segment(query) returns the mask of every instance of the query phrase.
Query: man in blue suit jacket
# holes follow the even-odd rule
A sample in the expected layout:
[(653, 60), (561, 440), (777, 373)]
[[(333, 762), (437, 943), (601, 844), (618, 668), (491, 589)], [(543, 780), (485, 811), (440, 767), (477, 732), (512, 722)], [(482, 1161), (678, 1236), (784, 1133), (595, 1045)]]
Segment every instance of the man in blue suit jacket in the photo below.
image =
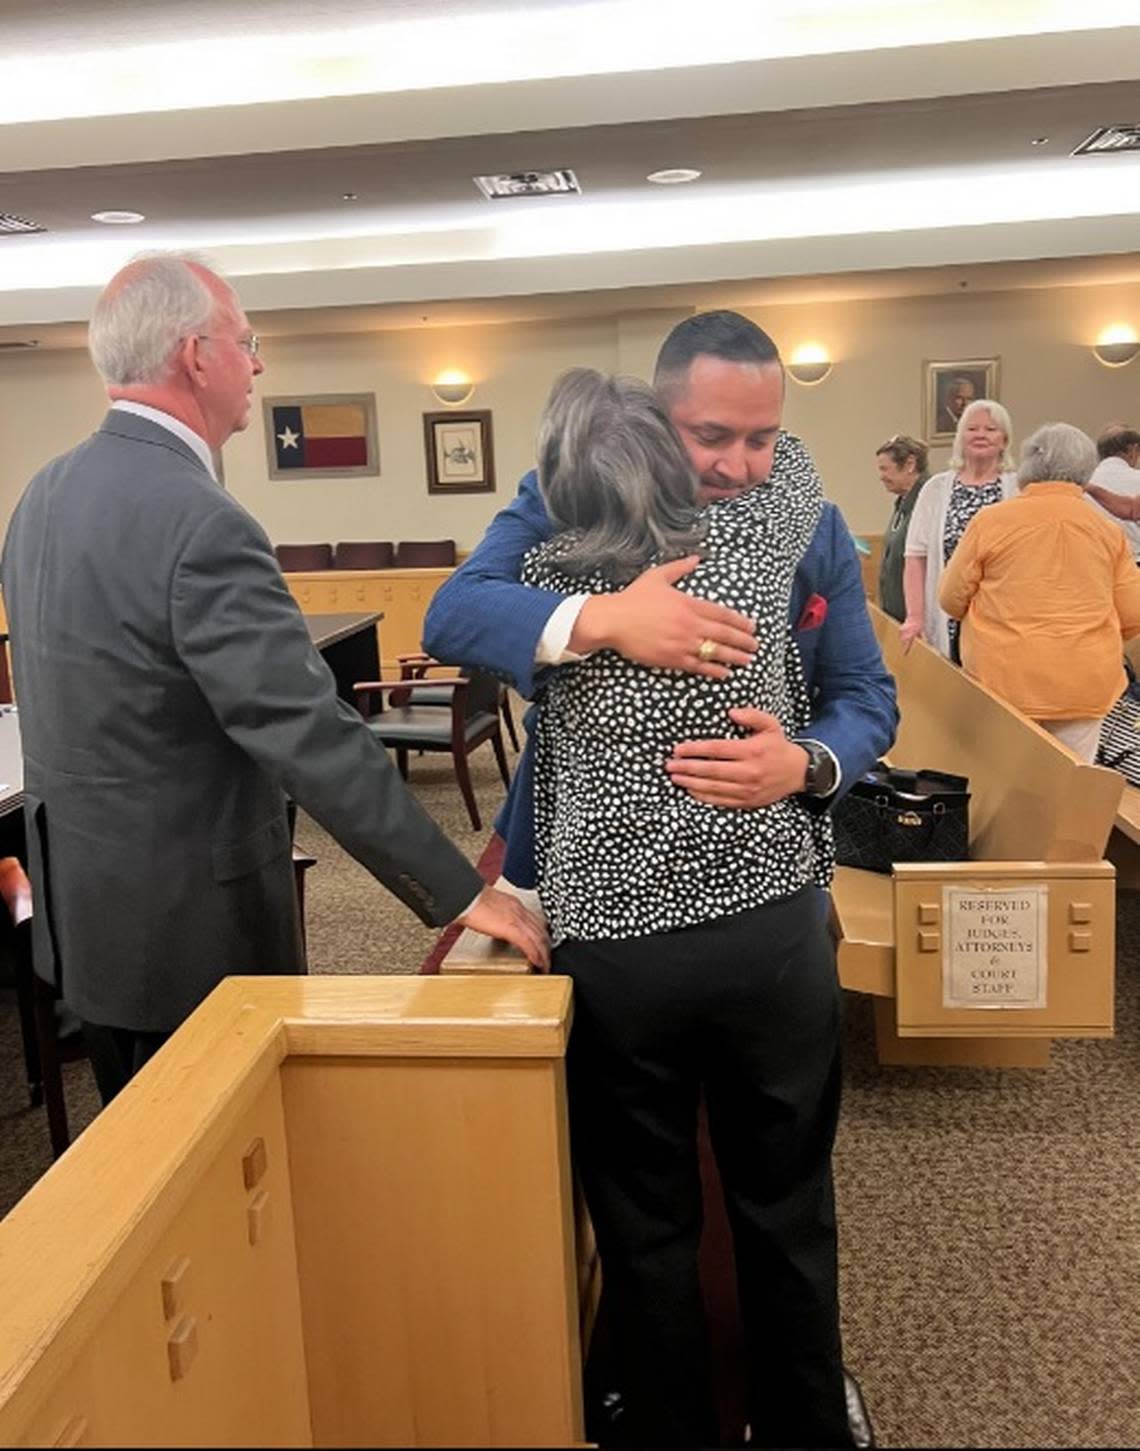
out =
[[(575, 980), (576, 1015), (567, 1067), (574, 1145), (601, 1250), (630, 1446), (716, 1444), (695, 1271), (700, 1214), (692, 1199), (696, 1083), (705, 1084), (710, 1128), (732, 1221), (743, 1318), (753, 1445), (827, 1446), (871, 1443), (865, 1410), (841, 1363), (830, 1157), (839, 1106), (839, 1005), (833, 958), (822, 913), (804, 926), (804, 953), (789, 964), (775, 932), (761, 930), (743, 980), (731, 989), (736, 1038), (713, 1070), (701, 1055), (723, 1010), (723, 986), (708, 962), (688, 961), (676, 984), (663, 963), (651, 987), (632, 971), (593, 971), (589, 942), (567, 968)], [(532, 472), (467, 562), (437, 594), (425, 622), (425, 648), (438, 659), (496, 670), (530, 697), (542, 691), (543, 669), (606, 647), (643, 664), (722, 678), (755, 649), (755, 624), (737, 612), (672, 588), (699, 561), (694, 557), (648, 569), (621, 592), (571, 597), (524, 587), (517, 581), (523, 555), (553, 532)], [(797, 792), (823, 811), (891, 745), (897, 720), (894, 691), (869, 622), (854, 545), (837, 509), (827, 504), (795, 576), (790, 613), (813, 704), (810, 729), (789, 741), (776, 718), (753, 708), (731, 711), (736, 737), (680, 742), (664, 769), (697, 799), (728, 809), (761, 807)], [(768, 335), (735, 313), (712, 313), (689, 318), (669, 335), (658, 358), (655, 381), (697, 474), (702, 502), (729, 498), (777, 478), (790, 487), (818, 488), (813, 463), (799, 440), (779, 429), (785, 377)], [(509, 844), (504, 874), (519, 886), (533, 883), (533, 794), (529, 744), (500, 823)]]
[[(496, 671), (528, 698), (541, 693), (544, 668), (574, 657), (574, 648), (609, 646), (642, 663), (719, 676), (744, 659), (754, 624), (731, 610), (680, 593), (671, 586), (696, 560), (658, 566), (616, 595), (577, 599), (526, 587), (517, 581), (525, 552), (549, 537), (552, 529), (533, 470), (524, 477), (515, 500), (496, 517), (477, 549), (435, 596), (425, 621), (424, 648), (437, 659)], [(818, 528), (796, 571), (789, 612), (814, 705), (810, 741), (825, 748), (823, 764), (810, 759), (808, 750), (782, 739), (769, 716), (737, 721), (751, 732), (743, 741), (690, 742), (678, 747), (676, 772), (689, 777), (690, 790), (715, 785), (725, 806), (759, 806), (804, 787), (809, 766), (814, 766), (815, 796), (830, 806), (891, 746), (897, 724), (894, 683), (886, 669), (867, 613), (858, 556), (838, 508), (825, 503)], [(751, 363), (699, 355), (694, 370), (709, 362), (708, 401), (691, 388), (679, 410), (675, 402), (670, 410), (702, 481), (703, 498), (725, 497), (787, 473), (815, 471), (801, 440), (779, 429), (782, 371), (773, 417), (772, 399), (718, 403), (726, 379), (755, 370)], [(518, 886), (533, 886), (532, 752), (528, 743), (497, 826), (508, 842), (503, 875)], [(608, 629), (588, 637), (582, 627), (598, 608), (609, 612)], [(711, 641), (716, 653), (706, 661), (698, 655), (702, 641)], [(668, 364), (668, 339), (656, 373)], [(727, 315), (705, 313), (692, 323)]]

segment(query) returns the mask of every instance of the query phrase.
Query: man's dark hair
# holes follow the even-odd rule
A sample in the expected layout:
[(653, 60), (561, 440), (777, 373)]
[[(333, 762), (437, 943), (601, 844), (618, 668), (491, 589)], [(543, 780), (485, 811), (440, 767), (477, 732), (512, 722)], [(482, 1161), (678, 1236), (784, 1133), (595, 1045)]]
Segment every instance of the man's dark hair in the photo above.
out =
[(1140, 445), (1140, 432), (1125, 426), (1111, 426), (1098, 437), (1096, 445), (1098, 455), (1101, 460), (1126, 454), (1132, 448)]
[(687, 375), (694, 360), (703, 355), (734, 363), (757, 365), (780, 364), (779, 352), (771, 337), (752, 321), (731, 310), (716, 310), (697, 314), (674, 327), (662, 345), (655, 365), (654, 384), (659, 392), (667, 391)]

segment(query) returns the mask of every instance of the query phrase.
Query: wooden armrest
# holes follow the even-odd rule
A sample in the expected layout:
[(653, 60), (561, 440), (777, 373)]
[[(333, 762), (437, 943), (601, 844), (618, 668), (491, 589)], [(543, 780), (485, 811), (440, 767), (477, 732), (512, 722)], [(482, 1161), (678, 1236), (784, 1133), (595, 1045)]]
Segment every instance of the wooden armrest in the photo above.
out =
[(417, 680), (387, 680), (356, 682), (353, 686), (354, 692), (371, 692), (396, 689), (411, 691), (428, 687), (435, 688), (441, 686), (457, 686), (469, 683), (469, 678), (461, 675)]
[(891, 877), (840, 865), (836, 870), (831, 889), (832, 928), (837, 940), (837, 954), (840, 983), (845, 988), (891, 998), (895, 992), (895, 949), (893, 885)]
[(1115, 817), (1115, 827), (1134, 842), (1140, 842), (1140, 789), (1127, 784), (1124, 789)]
[(385, 680), (354, 683), (353, 690), (358, 710), (364, 715), (370, 699), (379, 693), (381, 697), (381, 709), (383, 709), (382, 696), (385, 690), (390, 692), (389, 704), (397, 708), (406, 705), (412, 692), (429, 687), (436, 690), (441, 686), (452, 690), (452, 709), (459, 700), (461, 707), (465, 697), (457, 693), (470, 683), (467, 676), (450, 676), (448, 677), (414, 678), (398, 680)]

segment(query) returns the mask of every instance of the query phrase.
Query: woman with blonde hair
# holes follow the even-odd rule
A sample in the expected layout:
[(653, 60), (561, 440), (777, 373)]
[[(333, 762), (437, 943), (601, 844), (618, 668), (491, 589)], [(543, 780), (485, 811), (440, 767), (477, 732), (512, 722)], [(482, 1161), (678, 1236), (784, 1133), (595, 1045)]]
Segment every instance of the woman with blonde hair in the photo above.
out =
[(919, 635), (948, 659), (957, 660), (957, 622), (950, 619), (938, 603), (942, 573), (972, 518), (983, 508), (1015, 496), (1018, 478), (1011, 468), (1012, 425), (1008, 411), (993, 399), (979, 399), (967, 404), (958, 423), (949, 469), (928, 479), (915, 505), (906, 539), (903, 584), (907, 615), (899, 631), (905, 648)]
[(1091, 763), (1095, 758), (1102, 720), (1126, 685), (1121, 641), (1140, 633), (1140, 577), (1123, 532), (1087, 505), (1083, 493), (1098, 459), (1092, 441), (1076, 427), (1055, 422), (1042, 427), (1025, 442), (1018, 474), (1020, 495), (982, 513), (971, 522), (941, 580), (941, 606), (962, 623), (962, 668)]

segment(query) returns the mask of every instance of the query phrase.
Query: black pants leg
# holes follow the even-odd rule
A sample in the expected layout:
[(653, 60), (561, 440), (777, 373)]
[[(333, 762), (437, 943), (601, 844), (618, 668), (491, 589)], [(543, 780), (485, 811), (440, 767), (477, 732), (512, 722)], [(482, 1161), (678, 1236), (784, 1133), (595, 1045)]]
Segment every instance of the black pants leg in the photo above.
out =
[[(708, 1017), (704, 1080), (710, 1132), (732, 1230), (746, 1351), (752, 1444), (760, 1446), (832, 1447), (850, 1445), (843, 1387), (838, 1298), (837, 1243), (831, 1160), (840, 1102), (840, 999), (832, 946), (818, 901), (802, 901), (767, 909), (764, 934), (749, 966), (747, 943), (738, 942), (740, 973), (733, 984), (726, 981)], [(761, 973), (768, 990), (759, 992), (748, 977)]]
[(170, 1037), (170, 1033), (137, 1032), (132, 1030), (101, 1025), (83, 1021), (82, 1028), (85, 1043), (103, 1106), (107, 1106), (118, 1093)]
[(835, 1268), (835, 1224), (830, 1189), (830, 1154), (838, 1105), (838, 986), (818, 893), (809, 889), (781, 902), (700, 927), (641, 939), (563, 943), (555, 965), (575, 980), (575, 1016), (568, 1061), (572, 1143), (598, 1240), (632, 1438), (647, 1446), (709, 1446), (718, 1442), (698, 1273), (701, 1206), (695, 1113), (703, 1081), (708, 1096), (710, 1127), (730, 1209), (748, 1340), (753, 1434), (759, 1444), (850, 1445), (844, 1411)]
[(719, 1441), (698, 1272), (698, 1250), (703, 1217), (696, 1138), (699, 1083), (690, 1032), (665, 993), (642, 992), (628, 943), (567, 944), (556, 953), (556, 968), (574, 976), (575, 1012), (567, 1063), (572, 1148), (596, 1234), (604, 1279), (603, 1294), (613, 1343), (616, 1380), (626, 1402), (622, 1441), (645, 1446), (715, 1446)]

